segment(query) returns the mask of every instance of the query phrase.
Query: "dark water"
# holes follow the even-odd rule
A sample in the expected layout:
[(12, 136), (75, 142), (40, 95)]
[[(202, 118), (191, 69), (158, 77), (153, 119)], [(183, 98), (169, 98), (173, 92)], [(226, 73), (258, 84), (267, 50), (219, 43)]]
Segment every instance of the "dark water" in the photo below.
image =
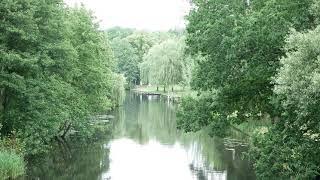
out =
[(160, 180), (247, 180), (254, 179), (254, 175), (247, 161), (243, 159), (242, 152), (246, 151), (246, 147), (232, 141), (208, 137), (206, 133), (188, 134), (181, 133), (176, 130), (175, 106), (155, 96), (145, 96), (132, 93), (128, 93), (123, 106), (114, 112), (115, 120), (113, 127), (112, 135), (101, 139), (99, 142), (91, 144), (74, 142), (68, 142), (66, 146), (58, 146), (46, 156), (30, 160), (26, 179), (47, 180)]

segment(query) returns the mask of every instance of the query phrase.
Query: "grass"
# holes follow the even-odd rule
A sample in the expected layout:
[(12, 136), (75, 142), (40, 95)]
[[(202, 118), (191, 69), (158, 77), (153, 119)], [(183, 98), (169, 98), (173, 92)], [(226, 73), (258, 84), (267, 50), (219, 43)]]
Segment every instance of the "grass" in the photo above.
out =
[[(169, 95), (175, 97), (181, 97), (185, 96), (190, 95), (192, 96), (196, 94), (196, 92), (191, 90), (189, 87), (182, 88), (184, 87), (177, 85), (175, 85), (166, 87), (166, 92), (164, 92), (163, 86), (159, 86), (158, 92), (157, 90), (157, 86), (144, 85), (142, 86), (138, 86), (133, 89), (133, 90), (141, 92), (150, 93), (155, 93), (163, 95)], [(173, 86), (173, 90), (172, 92), (172, 88)]]
[(25, 163), (22, 157), (12, 152), (4, 151), (0, 151), (0, 180), (4, 180), (10, 178), (16, 178), (24, 174), (25, 172)]

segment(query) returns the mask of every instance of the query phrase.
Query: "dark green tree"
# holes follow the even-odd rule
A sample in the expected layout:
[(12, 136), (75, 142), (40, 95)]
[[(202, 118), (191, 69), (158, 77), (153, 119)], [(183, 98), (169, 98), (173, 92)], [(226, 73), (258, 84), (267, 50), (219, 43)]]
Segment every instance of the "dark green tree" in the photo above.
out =
[(123, 74), (126, 78), (128, 84), (134, 84), (140, 80), (139, 65), (138, 57), (135, 52), (135, 51), (129, 42), (125, 39), (116, 38), (111, 41), (111, 44), (117, 64), (117, 68), (118, 72)]
[(281, 177), (285, 179), (311, 179), (320, 173), (320, 154), (319, 143), (320, 139), (319, 104), (319, 87), (320, 83), (319, 66), (320, 48), (319, 44), (320, 36), (320, 26), (314, 30), (307, 33), (299, 33), (294, 30), (287, 40), (286, 51), (286, 56), (279, 60), (282, 66), (279, 70), (275, 78), (275, 87), (274, 91), (277, 98), (276, 105), (280, 106), (281, 117), (269, 131), (258, 132), (253, 142), (253, 146), (251, 149), (251, 153), (258, 176), (262, 179), (269, 179), (273, 177)]
[(71, 128), (84, 132), (89, 129), (89, 116), (96, 114), (111, 107), (112, 87), (111, 80), (113, 75), (112, 68), (112, 53), (106, 42), (106, 38), (103, 32), (98, 31), (98, 26), (94, 23), (92, 15), (82, 7), (74, 9), (65, 7), (61, 0), (6, 0), (0, 2), (0, 76), (0, 99), (1, 121), (2, 126), (1, 131), (2, 136), (14, 135), (21, 139), (25, 145), (28, 153), (36, 153), (45, 149), (53, 138), (59, 136), (65, 137)]
[(200, 53), (206, 57), (206, 60), (199, 61), (193, 84), (195, 89), (201, 91), (206, 91), (214, 89), (221, 91), (220, 103), (224, 103), (228, 114), (238, 111), (239, 118), (242, 122), (246, 119), (248, 114), (254, 117), (261, 112), (264, 114), (272, 114), (272, 109), (269, 100), (272, 95), (273, 86), (271, 80), (279, 66), (279, 59), (284, 53), (282, 49), (284, 45), (284, 39), (288, 33), (289, 29), (292, 27), (302, 30), (313, 27), (313, 17), (309, 10), (313, 1), (288, 1), (284, 0), (280, 1), (253, 1), (249, 8), (241, 1), (194, 1), (195, 8), (193, 9), (188, 17), (189, 23), (187, 27), (188, 34), (187, 38), (187, 42), (189, 49), (193, 54)]

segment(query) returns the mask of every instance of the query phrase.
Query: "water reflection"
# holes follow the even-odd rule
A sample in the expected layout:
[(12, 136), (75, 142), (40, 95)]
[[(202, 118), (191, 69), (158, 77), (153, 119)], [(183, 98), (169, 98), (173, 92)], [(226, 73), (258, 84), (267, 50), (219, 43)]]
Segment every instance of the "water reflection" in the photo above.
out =
[(217, 138), (209, 138), (206, 133), (202, 132), (195, 134), (184, 134), (176, 130), (175, 105), (169, 103), (156, 96), (145, 96), (132, 93), (128, 93), (123, 106), (114, 112), (115, 120), (115, 125), (113, 129), (111, 140), (106, 138), (95, 144), (85, 144), (72, 141), (67, 149), (58, 146), (48, 155), (29, 161), (28, 176), (24, 179), (47, 180), (161, 180), (246, 180), (255, 179), (251, 169), (247, 161), (242, 159), (242, 153), (247, 149), (239, 143), (234, 143)]
[(181, 133), (176, 130), (175, 106), (169, 103), (165, 100), (161, 100), (156, 96), (146, 96), (130, 93), (127, 97), (124, 106), (116, 113), (118, 124), (115, 128), (114, 135), (114, 139), (109, 143), (110, 149), (110, 169), (103, 176), (116, 180), (132, 179), (143, 180), (155, 179), (178, 180), (198, 179), (199, 180), (217, 180), (232, 179), (230, 180), (244, 179), (249, 180), (255, 178), (247, 161), (242, 160), (242, 153), (247, 148), (240, 146), (236, 146), (226, 147), (224, 140), (216, 138), (209, 138), (206, 133), (188, 134)]
[(172, 179), (179, 180), (191, 180), (192, 174), (188, 167), (188, 162), (187, 155), (182, 146), (178, 144), (167, 146), (162, 144), (157, 141), (151, 140), (143, 145), (137, 143), (129, 139), (125, 138), (121, 138), (111, 142), (110, 157), (110, 169), (107, 173), (106, 177), (110, 177), (110, 179), (115, 180), (137, 179), (138, 180), (168, 180)]
[(87, 144), (75, 145), (75, 142), (72, 146), (72, 143), (67, 151), (64, 147), (55, 147), (53, 151), (41, 157), (30, 159), (28, 163), (28, 167), (27, 176), (21, 179), (36, 180), (99, 180), (103, 180), (102, 174), (109, 169), (109, 151), (106, 144), (95, 144), (85, 145)]

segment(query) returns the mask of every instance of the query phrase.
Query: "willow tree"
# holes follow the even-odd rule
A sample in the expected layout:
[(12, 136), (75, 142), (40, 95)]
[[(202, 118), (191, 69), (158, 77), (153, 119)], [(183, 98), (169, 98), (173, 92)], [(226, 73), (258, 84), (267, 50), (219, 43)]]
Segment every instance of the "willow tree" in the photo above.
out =
[[(183, 68), (184, 48), (185, 47), (184, 42), (182, 39), (177, 40), (173, 39), (169, 40), (165, 41), (158, 45), (153, 46), (149, 51), (144, 57), (144, 61), (141, 65), (140, 64), (141, 68), (148, 78), (149, 82), (152, 84), (159, 85), (163, 86), (165, 92), (167, 86), (177, 84), (182, 81)], [(173, 91), (173, 86), (172, 89)]]

